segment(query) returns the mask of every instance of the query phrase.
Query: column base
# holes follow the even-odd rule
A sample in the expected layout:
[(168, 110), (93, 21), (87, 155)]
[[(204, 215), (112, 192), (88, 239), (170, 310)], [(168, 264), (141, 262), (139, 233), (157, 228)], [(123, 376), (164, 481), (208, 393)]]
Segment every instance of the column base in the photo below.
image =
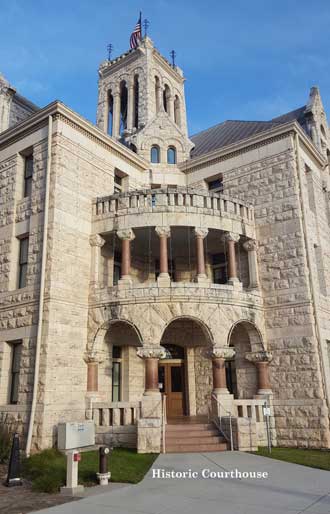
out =
[(210, 280), (205, 274), (203, 275), (197, 275), (195, 279), (195, 282), (201, 285), (209, 286), (210, 282)]
[(262, 397), (266, 396), (268, 397), (273, 395), (273, 393), (271, 389), (259, 389), (257, 392), (256, 398), (257, 397)]
[(157, 279), (157, 283), (158, 287), (170, 287), (171, 283), (171, 279), (168, 273), (160, 273), (160, 274)]
[(159, 390), (159, 389), (150, 390), (152, 389), (148, 390), (146, 390), (143, 394), (143, 396), (152, 396), (154, 397), (156, 395), (161, 395), (160, 391)]
[(123, 276), (119, 279), (118, 283), (118, 287), (121, 288), (128, 288), (132, 286), (133, 282), (132, 283), (132, 278), (129, 276)]
[(242, 290), (243, 286), (242, 287), (242, 282), (236, 277), (234, 278), (232, 278), (228, 279), (227, 283), (228, 285), (232, 285), (234, 288), (235, 289)]
[(213, 391), (213, 395), (216, 397), (217, 401), (213, 398), (213, 412), (217, 412), (216, 413), (218, 417), (223, 416), (228, 416), (230, 412), (233, 415), (234, 395), (229, 393), (228, 389), (218, 389)]

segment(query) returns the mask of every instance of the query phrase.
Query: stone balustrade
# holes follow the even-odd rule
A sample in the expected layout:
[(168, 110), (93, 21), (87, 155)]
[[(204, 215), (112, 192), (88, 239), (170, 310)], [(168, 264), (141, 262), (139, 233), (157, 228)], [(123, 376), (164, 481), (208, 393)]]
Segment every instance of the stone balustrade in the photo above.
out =
[[(243, 233), (249, 237), (255, 237), (254, 230), (254, 211), (253, 207), (239, 200), (230, 197), (226, 195), (193, 190), (184, 187), (168, 188), (161, 189), (152, 189), (120, 193), (95, 199), (93, 203), (93, 232), (98, 233), (103, 233), (126, 226), (137, 227), (160, 225), (177, 226), (200, 226), (200, 222), (196, 222), (197, 216), (200, 221), (200, 214), (206, 216), (203, 226), (216, 229), (231, 230), (237, 233)], [(166, 219), (158, 220), (157, 215), (166, 213)], [(121, 218), (125, 219), (125, 223), (121, 223)], [(116, 218), (116, 226), (112, 223)]]
[(171, 301), (201, 301), (213, 303), (227, 303), (231, 304), (236, 302), (241, 305), (247, 304), (247, 306), (262, 307), (262, 297), (259, 290), (243, 290), (242, 285), (222, 284), (210, 284), (207, 286), (193, 282), (171, 282), (168, 287), (159, 287), (156, 282), (145, 284), (134, 284), (129, 288), (121, 288), (117, 286), (109, 287), (103, 287), (93, 290), (91, 294), (91, 302), (95, 304), (102, 304), (109, 305), (113, 303), (118, 304), (158, 302)]
[(139, 419), (140, 409), (140, 402), (110, 402), (112, 403), (95, 402), (92, 406), (92, 417), (97, 427), (115, 427), (136, 425), (137, 420)]
[(238, 417), (243, 417), (252, 419), (258, 423), (260, 422), (264, 422), (263, 408), (265, 401), (264, 399), (237, 399), (233, 401), (234, 409), (234, 415)]

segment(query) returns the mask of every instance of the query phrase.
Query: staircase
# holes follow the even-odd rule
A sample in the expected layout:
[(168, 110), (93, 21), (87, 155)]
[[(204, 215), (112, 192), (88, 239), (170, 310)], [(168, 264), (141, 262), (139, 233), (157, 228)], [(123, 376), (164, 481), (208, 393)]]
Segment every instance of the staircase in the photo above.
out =
[(172, 453), (203, 452), (213, 452), (224, 451), (228, 449), (226, 439), (219, 434), (219, 432), (213, 424), (208, 423), (207, 418), (197, 417), (186, 417), (182, 418), (169, 419), (165, 429), (165, 453)]

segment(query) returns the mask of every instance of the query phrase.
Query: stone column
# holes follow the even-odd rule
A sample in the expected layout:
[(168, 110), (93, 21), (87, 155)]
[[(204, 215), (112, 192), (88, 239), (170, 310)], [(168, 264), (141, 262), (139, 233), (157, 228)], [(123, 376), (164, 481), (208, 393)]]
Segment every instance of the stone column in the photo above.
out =
[(235, 354), (235, 350), (233, 348), (227, 347), (220, 348), (214, 347), (211, 355), (212, 357), (213, 385), (213, 393), (218, 394), (230, 394), (227, 388), (226, 377), (225, 364), (225, 360), (233, 358)]
[(127, 116), (127, 130), (128, 132), (132, 132), (134, 123), (134, 86), (131, 82), (128, 85), (128, 95)]
[(239, 281), (237, 275), (237, 264), (236, 260), (235, 243), (239, 242), (240, 236), (231, 232), (227, 232), (224, 237), (227, 244), (228, 266), (228, 283), (234, 283)]
[(217, 417), (228, 416), (229, 412), (233, 413), (234, 401), (234, 396), (230, 394), (227, 387), (226, 378), (225, 360), (232, 358), (235, 354), (235, 349), (228, 347), (214, 347), (211, 352), (212, 364), (213, 379), (212, 402), (211, 400), (212, 411)]
[(135, 236), (133, 230), (129, 228), (117, 231), (117, 235), (122, 241), (121, 269), (121, 277), (118, 283), (120, 285), (132, 285), (132, 280), (130, 275), (131, 259), (131, 249), (130, 244), (132, 240), (134, 240)]
[(196, 245), (197, 267), (197, 271), (196, 282), (208, 285), (209, 281), (206, 274), (205, 265), (204, 244), (204, 240), (208, 233), (208, 229), (200, 228), (195, 228)]
[(160, 272), (159, 276), (157, 280), (159, 287), (165, 287), (170, 285), (170, 278), (168, 270), (168, 257), (167, 240), (170, 236), (170, 227), (162, 226), (158, 226), (155, 230), (159, 237), (160, 249)]
[(163, 100), (163, 92), (162, 88), (159, 83), (159, 85), (156, 85), (156, 113), (160, 111), (164, 111)]
[(249, 276), (249, 288), (253, 289), (259, 287), (258, 273), (257, 250), (257, 241), (253, 240), (247, 240), (243, 245), (244, 249), (248, 252)]
[(89, 241), (91, 248), (92, 252), (91, 267), (91, 284), (95, 287), (100, 287), (100, 271), (101, 253), (101, 249), (104, 245), (106, 241), (98, 234), (90, 236)]
[(115, 91), (114, 93), (113, 91), (113, 131), (112, 135), (114, 138), (118, 138), (120, 134), (120, 105), (121, 101), (120, 93), (119, 91)]
[(168, 95), (167, 100), (167, 106), (168, 114), (170, 118), (170, 119), (174, 121), (174, 99), (173, 95)]
[(160, 395), (159, 389), (158, 382), (159, 384), (158, 375), (158, 363), (159, 359), (165, 356), (165, 351), (158, 347), (154, 348), (150, 347), (148, 348), (139, 348), (137, 351), (137, 355), (145, 360), (145, 390), (144, 395), (147, 396), (156, 394)]
[(103, 361), (93, 352), (84, 354), (84, 360), (87, 365), (87, 393), (98, 393), (98, 364)]
[(250, 352), (245, 355), (246, 359), (254, 363), (257, 369), (258, 375), (258, 388), (257, 395), (268, 395), (272, 393), (269, 377), (269, 364), (272, 359), (272, 353), (265, 351), (258, 352)]

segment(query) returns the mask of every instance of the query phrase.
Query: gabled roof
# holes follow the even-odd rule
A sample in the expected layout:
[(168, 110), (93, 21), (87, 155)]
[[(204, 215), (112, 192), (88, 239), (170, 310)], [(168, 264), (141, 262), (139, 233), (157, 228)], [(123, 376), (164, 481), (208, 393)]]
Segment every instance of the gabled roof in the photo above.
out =
[(191, 157), (195, 158), (226, 146), (246, 139), (254, 135), (270, 130), (275, 127), (295, 120), (299, 122), (305, 130), (305, 119), (304, 115), (306, 106), (304, 106), (295, 110), (273, 119), (269, 121), (254, 121), (228, 120), (194, 135), (190, 137), (191, 141), (195, 144), (195, 148), (191, 151)]

